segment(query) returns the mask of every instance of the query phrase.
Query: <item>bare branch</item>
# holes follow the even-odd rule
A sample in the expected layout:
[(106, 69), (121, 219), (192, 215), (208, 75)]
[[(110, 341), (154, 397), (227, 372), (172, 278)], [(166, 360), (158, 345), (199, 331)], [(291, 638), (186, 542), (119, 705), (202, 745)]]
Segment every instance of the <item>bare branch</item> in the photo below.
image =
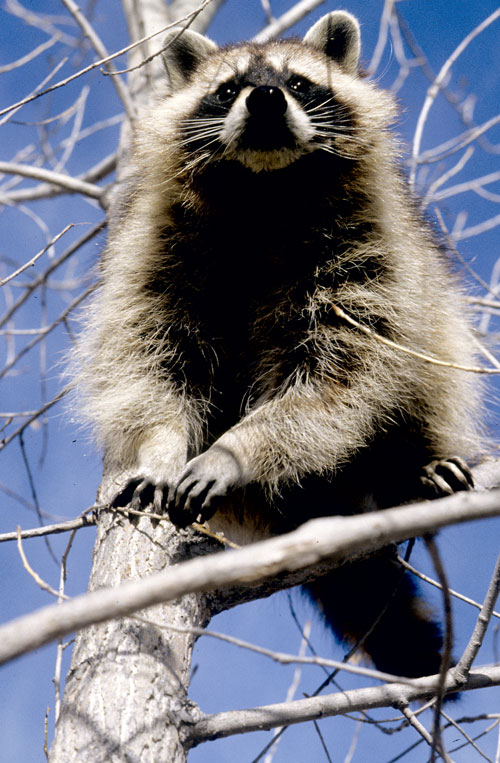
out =
[(500, 374), (500, 369), (496, 368), (488, 368), (464, 366), (441, 360), (407, 348), (383, 336), (378, 334), (372, 329), (360, 323), (347, 314), (337, 305), (330, 303), (332, 310), (341, 318), (367, 335), (386, 345), (430, 363), (441, 366), (474, 373), (492, 375)]
[(432, 747), (433, 741), (432, 736), (418, 719), (415, 714), (411, 710), (408, 704), (403, 705), (401, 709), (403, 714), (407, 719), (410, 724), (420, 735), (429, 746)]
[(452, 234), (455, 241), (462, 240), (478, 236), (488, 231), (500, 226), (500, 214), (499, 214), (485, 220), (477, 225), (471, 226), (455, 232)]
[(32, 267), (39, 258), (70, 229), (75, 226), (73, 224), (69, 224), (58, 234), (41, 250), (34, 257), (4, 279), (0, 279), (0, 287), (4, 286), (8, 282), (16, 277), (30, 267)]
[[(485, 185), (496, 182), (500, 179), (500, 171), (495, 171), (484, 176), (464, 182), (448, 188), (433, 195), (433, 200), (437, 201), (466, 192), (477, 190)], [(461, 166), (457, 165), (458, 170), (462, 168)], [(451, 177), (451, 173), (445, 173), (448, 175)], [(466, 156), (470, 157), (470, 153)], [(445, 180), (449, 178), (446, 176)]]
[(465, 681), (470, 671), (472, 665), (483, 642), (486, 630), (494, 613), (494, 607), (500, 592), (500, 555), (499, 555), (484, 602), (478, 617), (474, 630), (463, 654), (455, 668), (455, 674), (460, 681)]
[(476, 140), (488, 130), (500, 122), (500, 115), (496, 115), (481, 125), (472, 127), (460, 135), (453, 138), (439, 145), (433, 149), (428, 150), (416, 158), (417, 164), (422, 164), (441, 161), (449, 156), (465, 147), (470, 143)]
[(69, 58), (65, 57), (60, 60), (43, 80), (32, 90), (30, 94), (21, 101), (4, 110), (0, 111), (0, 115), (5, 114), (7, 115), (0, 121), (0, 126), (9, 121), (16, 112), (20, 109), (23, 104), (35, 99), (55, 88), (56, 86), (43, 90), (44, 86), (50, 81), (65, 64)]
[[(441, 590), (442, 586), (440, 583), (418, 570), (407, 562), (400, 556), (398, 556), (398, 562), (418, 578)], [(450, 588), (449, 591), (450, 595), (481, 610), (483, 605), (464, 595)], [(500, 619), (500, 612), (493, 611), (491, 615)]]
[(54, 44), (60, 40), (61, 34), (57, 32), (47, 41), (39, 45), (30, 52), (13, 62), (0, 66), (0, 74), (9, 72), (16, 68), (20, 68), (54, 45)]
[(376, 45), (370, 63), (368, 64), (367, 71), (369, 75), (373, 75), (378, 68), (379, 67), (383, 52), (387, 43), (389, 27), (389, 20), (393, 12), (395, 0), (385, 0), (379, 28), (379, 33)]
[[(24, 201), (31, 201), (43, 198), (49, 198), (66, 193), (66, 189), (49, 184), (44, 183), (34, 187), (17, 189), (6, 194), (0, 193), (0, 203), (12, 204)], [(116, 168), (117, 153), (113, 153), (75, 179), (80, 182), (87, 183), (100, 180), (104, 178)]]
[(15, 174), (30, 178), (44, 181), (59, 186), (72, 193), (80, 193), (91, 197), (100, 200), (103, 194), (103, 188), (77, 179), (72, 176), (33, 166), (6, 162), (0, 162), (0, 172), (11, 174)]
[(15, 313), (26, 301), (36, 288), (45, 283), (53, 272), (70, 258), (77, 250), (90, 241), (106, 227), (106, 221), (102, 220), (94, 226), (76, 242), (69, 247), (60, 257), (53, 261), (49, 267), (36, 279), (24, 293), (7, 311), (0, 319), (0, 327), (4, 326), (12, 317)]
[[(412, 701), (424, 699), (428, 695), (428, 691), (399, 684), (387, 684), (382, 686), (345, 691), (330, 695), (299, 700), (289, 703), (281, 703), (248, 709), (208, 715), (192, 727), (190, 735), (194, 744), (213, 739), (223, 738), (236, 734), (269, 729), (285, 724), (289, 725), (316, 719), (398, 704), (407, 704)], [(476, 673), (471, 673), (467, 682), (461, 690), (467, 691), (500, 684), (500, 666), (482, 668)], [(454, 687), (451, 680), (445, 687), (447, 691)], [(415, 683), (425, 683), (428, 679), (416, 679)]]
[[(61, 0), (69, 11), (96, 52), (100, 59), (109, 59), (109, 54), (95, 30), (86, 18), (74, 0)], [(135, 108), (127, 88), (123, 81), (118, 77), (113, 77), (112, 80), (118, 95), (123, 105), (129, 119), (133, 121), (135, 117)], [(115, 73), (114, 66), (108, 61), (106, 70), (110, 73)]]
[[(190, 13), (188, 17), (174, 21), (134, 42), (107, 56), (87, 66), (70, 76), (41, 91), (36, 90), (31, 94), (11, 105), (0, 110), (0, 116), (18, 109), (25, 104), (68, 84), (79, 77), (84, 75), (96, 68), (103, 66), (118, 57), (127, 53), (137, 47), (174, 27), (191, 16), (198, 13), (197, 10)], [(64, 64), (67, 59), (64, 59), (49, 76), (51, 76)], [(212, 2), (217, 2), (217, 0), (212, 0)]]
[(51, 400), (45, 404), (25, 421), (22, 425), (6, 438), (0, 440), (0, 450), (2, 450), (9, 445), (12, 441), (23, 433), (25, 429), (42, 416), (49, 409), (63, 398), (66, 393), (66, 390), (62, 390)]
[(47, 34), (53, 35), (60, 35), (61, 41), (68, 45), (75, 47), (78, 45), (78, 40), (66, 34), (62, 33), (53, 25), (56, 23), (68, 24), (68, 18), (64, 16), (58, 16), (51, 14), (36, 13), (26, 8), (17, 0), (6, 0), (5, 6), (7, 11), (13, 15), (21, 19), (25, 23), (29, 25), (40, 29)]
[(432, 535), (425, 535), (426, 546), (441, 584), (445, 625), (444, 635), (438, 686), (434, 708), (434, 715), (430, 763), (434, 763), (437, 753), (448, 763), (452, 763), (444, 747), (441, 732), (441, 710), (445, 694), (445, 689), (448, 673), (452, 658), (451, 654), (453, 643), (453, 624), (450, 592), (445, 569), (435, 539)]
[[(18, 549), (22, 562), (24, 568), (28, 573), (42, 589), (54, 596), (59, 597), (59, 593), (54, 589), (35, 572), (29, 563), (25, 554), (24, 551), (21, 540), (21, 532), (18, 526), (17, 537), (17, 543)], [(67, 601), (68, 597), (64, 596)]]
[(275, 38), (282, 34), (285, 31), (298, 22), (315, 8), (324, 3), (325, 0), (302, 0), (295, 4), (292, 8), (270, 24), (253, 38), (253, 42), (263, 43)]
[(467, 741), (467, 743), (471, 745), (481, 757), (491, 763), (491, 759), (486, 756), (475, 743), (473, 739), (467, 734), (463, 728), (446, 713), (441, 709), (441, 714), (447, 721), (449, 725), (455, 728), (464, 736)]
[(94, 289), (93, 284), (81, 294), (60, 314), (56, 320), (46, 327), (30, 342), (21, 349), (17, 355), (7, 362), (0, 372), (0, 378), (4, 377), (17, 363), (21, 357), (22, 357), (41, 341), (73, 312), (79, 304), (85, 300), (90, 295)]
[[(95, 526), (96, 522), (93, 516), (89, 516), (85, 512), (75, 519), (60, 523), (17, 532), (6, 533), (0, 534), (0, 543), (17, 540), (19, 536), (23, 539), (27, 539), (39, 537), (52, 534), (58, 534), (68, 532), (85, 527)], [(92, 507), (86, 511), (90, 512), (99, 507)]]
[[(118, 589), (94, 591), (63, 605), (43, 609), (15, 620), (0, 628), (0, 662), (4, 662), (61, 636), (88, 625), (131, 614), (140, 609), (177, 598), (187, 593), (227, 589), (236, 586), (247, 593), (262, 581), (288, 571), (295, 573), (326, 561), (329, 569), (354, 554), (365, 553), (412, 536), (422, 535), (452, 524), (500, 515), (500, 489), (486, 493), (459, 493), (444, 499), (356, 516), (312, 520), (287, 535), (257, 543), (237, 551), (218, 553), (205, 558), (190, 560), (164, 573), (155, 574), (145, 580), (126, 583)], [(303, 581), (298, 574), (292, 574), (291, 586)], [(230, 606), (237, 602), (231, 590)], [(314, 576), (321, 574), (314, 566)]]
[(446, 80), (451, 67), (462, 53), (475, 38), (500, 16), (500, 8), (498, 8), (466, 36), (446, 61), (432, 84), (428, 90), (425, 102), (418, 119), (413, 142), (412, 155), (412, 167), (410, 175), (410, 181), (413, 185), (415, 181), (415, 174), (417, 163), (417, 158), (420, 152), (420, 147), (424, 128), (429, 111), (433, 103), (443, 84)]
[[(208, 636), (231, 644), (269, 658), (283, 665), (295, 664), (300, 665), (314, 665), (332, 668), (338, 671), (342, 670), (346, 672), (392, 683), (398, 683), (421, 688), (421, 684), (416, 682), (419, 680), (397, 676), (346, 662), (316, 656), (307, 657), (302, 654), (297, 655), (280, 652), (262, 647), (228, 635), (200, 628), (184, 627), (166, 623), (160, 623), (139, 617), (138, 619), (159, 628), (165, 628), (182, 633), (192, 633), (198, 636)], [(435, 682), (433, 679), (427, 688), (431, 685), (434, 687)]]

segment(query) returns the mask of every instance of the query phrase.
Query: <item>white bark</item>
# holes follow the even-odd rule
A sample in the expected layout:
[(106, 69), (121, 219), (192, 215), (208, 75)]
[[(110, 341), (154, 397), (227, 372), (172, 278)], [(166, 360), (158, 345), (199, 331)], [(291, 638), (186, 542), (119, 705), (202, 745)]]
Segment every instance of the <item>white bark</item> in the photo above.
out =
[[(104, 565), (104, 572), (93, 570), (92, 592), (66, 603), (47, 607), (13, 621), (0, 629), (0, 664), (77, 629), (134, 613), (141, 609), (176, 600), (181, 596), (216, 591), (218, 600), (211, 605), (212, 612), (264, 595), (259, 585), (261, 580), (289, 572), (295, 573), (285, 580), (281, 579), (274, 590), (306, 581), (334, 567), (349, 556), (364, 553), (407, 538), (433, 532), (451, 524), (500, 515), (500, 490), (485, 493), (462, 493), (434, 501), (348, 517), (335, 517), (313, 520), (287, 535), (257, 543), (239, 550), (196, 559), (188, 559), (189, 555), (198, 555), (197, 544), (206, 552), (215, 548), (208, 538), (202, 541), (190, 533), (179, 533), (169, 524), (163, 523), (152, 532), (142, 519), (137, 527), (126, 519), (116, 525), (107, 514), (103, 514), (93, 567)], [(181, 561), (179, 549), (183, 543), (194, 551), (182, 551), (185, 563), (165, 572), (164, 556), (170, 554), (170, 563)], [(158, 548), (159, 558), (154, 562), (142, 562), (152, 551), (148, 545), (141, 547), (141, 539)], [(309, 574), (296, 574), (311, 567)], [(175, 623), (170, 615), (165, 621)], [(120, 590), (114, 589), (123, 580)], [(118, 550), (121, 537), (124, 543)], [(106, 569), (111, 560), (111, 571)]]
[[(195, 724), (190, 731), (194, 744), (238, 734), (270, 729), (282, 725), (289, 725), (339, 715), (408, 703), (412, 701), (423, 700), (429, 697), (429, 678), (414, 680), (415, 687), (397, 683), (339, 692), (333, 694), (235, 711), (207, 715)], [(460, 687), (460, 692), (496, 686), (500, 685), (500, 666), (484, 667), (470, 674), (466, 683)], [(453, 686), (453, 679), (451, 675), (446, 687)]]
[[(105, 763), (127, 761), (184, 763), (186, 751), (180, 734), (202, 716), (187, 698), (192, 650), (196, 638), (193, 634), (170, 631), (127, 618), (100, 623), (78, 633), (55, 737), (49, 759), (51, 763)], [(140, 579), (165, 569), (198, 550), (192, 542), (189, 546), (173, 528), (155, 527), (146, 519), (137, 524), (105, 514), (100, 522), (94, 556), (90, 590), (119, 587), (126, 579)], [(157, 606), (147, 614), (159, 622), (168, 621), (180, 625), (205, 626), (209, 616), (206, 598), (199, 595), (189, 595), (170, 603)]]

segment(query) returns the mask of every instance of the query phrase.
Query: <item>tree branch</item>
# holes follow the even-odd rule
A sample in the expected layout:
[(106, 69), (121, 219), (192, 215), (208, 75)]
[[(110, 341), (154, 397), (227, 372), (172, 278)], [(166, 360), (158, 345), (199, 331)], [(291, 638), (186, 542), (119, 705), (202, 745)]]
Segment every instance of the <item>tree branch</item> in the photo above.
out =
[[(204, 741), (227, 737), (239, 733), (267, 730), (278, 726), (294, 724), (316, 719), (399, 704), (424, 699), (429, 696), (429, 679), (414, 679), (417, 686), (411, 687), (401, 684), (386, 684), (381, 686), (344, 691), (326, 696), (321, 696), (241, 710), (208, 715), (190, 729), (190, 739), (194, 746)], [(500, 685), (500, 666), (482, 668), (478, 671), (471, 673), (466, 683), (460, 690), (467, 691)], [(445, 692), (457, 688), (451, 675), (445, 686)]]
[(315, 8), (324, 3), (326, 0), (301, 0), (288, 11), (267, 26), (253, 38), (253, 42), (264, 43), (277, 37), (292, 26), (298, 22)]
[[(100, 59), (108, 58), (109, 54), (95, 30), (86, 18), (74, 0), (61, 0), (71, 14), (82, 31), (84, 35), (89, 41)], [(112, 77), (112, 81), (118, 95), (123, 105), (129, 119), (133, 121), (135, 114), (134, 106), (127, 88), (120, 77)], [(113, 74), (115, 71), (113, 64), (107, 62), (106, 67), (108, 72)]]
[(8, 174), (17, 174), (29, 178), (44, 181), (63, 188), (72, 193), (80, 193), (91, 197), (100, 200), (103, 194), (103, 188), (86, 182), (62, 173), (58, 173), (42, 168), (10, 162), (0, 162), (0, 172)]
[(63, 522), (31, 529), (18, 532), (13, 532), (0, 534), (0, 543), (17, 540), (19, 536), (23, 539), (28, 539), (53, 534), (58, 534), (68, 532), (85, 527), (95, 526), (95, 519), (87, 514), (83, 514), (77, 518)]
[[(312, 520), (287, 535), (257, 543), (240, 550), (190, 560), (164, 573), (155, 574), (143, 580), (126, 583), (117, 589), (95, 591), (60, 606), (47, 607), (17, 619), (0, 628), (0, 664), (82, 627), (130, 614), (140, 609), (175, 599), (189, 593), (229, 590), (227, 596), (221, 595), (224, 609), (245, 599), (245, 595), (237, 597), (233, 586), (246, 590), (246, 599), (270, 593), (262, 593), (261, 581), (286, 572), (296, 573), (307, 568), (316, 576), (327, 570), (318, 563), (328, 561), (328, 569), (333, 568), (352, 555), (365, 553), (412, 536), (418, 536), (452, 524), (500, 515), (500, 489), (486, 493), (460, 493), (443, 499), (349, 517), (335, 517)], [(303, 582), (308, 577), (296, 574), (280, 582), (279, 588)]]

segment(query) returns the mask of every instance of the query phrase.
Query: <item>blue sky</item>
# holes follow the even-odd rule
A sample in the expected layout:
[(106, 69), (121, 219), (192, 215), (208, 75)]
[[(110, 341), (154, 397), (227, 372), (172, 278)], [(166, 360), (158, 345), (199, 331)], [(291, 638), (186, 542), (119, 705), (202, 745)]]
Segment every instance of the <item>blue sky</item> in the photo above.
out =
[[(29, 428), (24, 439), (39, 504), (54, 519), (71, 518), (93, 503), (100, 475), (100, 455), (61, 405), (50, 412), (48, 442), (44, 445), (44, 429)], [(212, 640), (200, 639), (194, 661), (199, 666), (192, 683), (192, 697), (207, 712), (283, 701), (294, 671)], [(51, 645), (2, 668), (0, 694), (1, 760), (37, 763), (43, 759), (43, 720), (47, 706), (54, 707), (52, 683), (56, 647)], [(430, 68), (436, 73), (466, 34), (498, 7), (495, 1), (406, 0), (397, 6), (426, 56)], [(41, 140), (40, 128), (29, 124), (64, 110), (90, 87), (83, 127), (121, 110), (111, 82), (96, 71), (18, 111), (14, 122), (1, 126), (0, 159), (7, 161), (28, 142)], [(500, 521), (490, 520), (448, 530), (438, 536), (452, 587), (480, 600), (484, 595), (498, 553)], [(448, 87), (462, 100), (470, 93), (476, 98), (474, 121), (479, 124), (499, 112), (500, 21), (474, 41), (455, 66)], [(285, 592), (266, 601), (253, 603), (215, 618), (210, 627), (280, 651), (298, 652), (301, 636), (290, 615), (289, 597)], [(67, 334), (61, 326), (48, 339), (46, 390), (33, 381), (43, 360), (38, 348), (21, 359), (18, 373), (3, 380), (1, 410), (33, 410), (60, 389), (60, 371)], [(3, 622), (52, 601), (25, 572), (13, 543), (0, 546), (0, 595)], [(77, 261), (53, 275), (59, 288), (45, 309), (42, 292), (34, 293), (19, 318), (17, 328), (39, 326), (46, 308), (49, 322), (75, 297), (68, 282), (76, 276), (90, 279), (103, 241), (102, 235), (83, 250)], [(4, 208), (0, 217), (0, 278), (45, 246), (45, 236), (35, 221), (14, 209)], [(70, 222), (80, 222), (55, 246), (57, 256), (102, 216), (98, 207), (78, 197), (61, 197), (32, 205), (53, 236)], [(219, 43), (251, 37), (262, 28), (264, 16), (258, 0), (227, 0), (209, 32)], [(61, 51), (57, 47), (21, 70), (0, 75), (0, 108), (30, 92), (54, 66)], [(24, 25), (0, 7), (0, 65), (13, 61), (48, 38), (41, 30)], [(211, 743), (193, 751), (190, 760), (206, 763), (239, 760), (250, 763), (270, 737), (263, 733)], [(290, 729), (284, 736), (275, 760), (302, 763), (324, 760), (318, 738), (311, 724)], [(354, 760), (384, 763), (416, 738), (412, 732), (395, 740), (363, 725)], [(429, 82), (416, 70), (397, 94), (402, 107), (398, 129), (409, 146)], [(452, 228), (461, 212), (468, 211), (465, 226), (475, 225), (498, 212), (498, 204), (469, 192), (439, 204), (446, 223)], [(82, 142), (67, 163), (67, 170), (78, 174), (105, 157), (115, 147), (119, 128), (116, 124)], [(482, 277), (488, 279), (499, 252), (499, 228), (460, 242), (460, 252)], [(454, 109), (440, 96), (433, 107), (422, 139), (426, 150), (464, 130)], [(19, 444), (15, 441), (0, 454), (0, 482), (32, 504), (33, 498)], [(84, 592), (90, 568), (93, 529), (79, 532), (69, 558), (67, 594)], [(361, 20), (364, 64), (368, 65), (375, 46), (383, 3), (354, 0), (343, 5)], [(95, 23), (109, 50), (118, 49), (127, 39), (118, 1), (96, 4)], [(37, 525), (34, 512), (1, 490), (0, 532)], [(341, 718), (323, 721), (321, 726), (335, 760), (345, 760), (354, 729), (354, 722)], [(291, 596), (301, 622), (313, 617), (312, 639), (319, 652), (338, 658), (342, 654), (298, 593)], [(40, 575), (57, 588), (59, 572), (43, 541), (31, 541), (24, 544), (28, 557)], [(477, 148), (467, 165), (447, 186), (500, 169), (500, 157)], [(475, 620), (475, 609), (456, 603), (457, 654), (466, 642)], [(498, 704), (499, 690), (489, 690), (478, 697), (464, 697), (459, 714), (470, 714), (493, 708), (492, 691)], [(393, 51), (387, 45), (376, 77), (382, 86), (391, 86), (399, 72)], [(305, 672), (297, 697), (312, 692), (323, 677), (318, 668)], [(326, 1), (292, 31), (301, 36), (315, 19), (338, 5)], [(62, 5), (42, 0), (30, 0), (29, 8), (40, 13), (63, 14)], [(460, 153), (444, 165), (430, 165), (425, 187), (456, 162)], [(493, 661), (493, 638), (490, 633), (478, 662)], [(416, 546), (415, 566), (431, 570), (422, 545)], [(69, 538), (60, 536), (50, 541), (56, 557), (62, 554)], [(482, 749), (493, 757), (496, 740), (492, 734), (482, 744)], [(73, 72), (74, 55), (55, 76), (56, 80)], [(490, 393), (492, 432), (496, 430), (495, 388)], [(425, 759), (421, 746), (403, 760), (416, 763)], [(277, 16), (294, 3), (274, 0), (272, 7)], [(454, 755), (457, 762), (474, 760), (471, 750)], [(341, 679), (344, 687), (366, 685), (358, 680)], [(427, 597), (439, 609), (440, 599), (431, 590)], [(489, 133), (492, 142), (500, 143), (500, 129)], [(71, 119), (60, 135), (67, 138), (72, 126)], [(19, 289), (11, 288), (7, 299), (19, 297)], [(499, 182), (487, 188), (500, 194)], [(64, 31), (75, 36), (76, 31), (65, 25)], [(470, 283), (476, 294), (482, 291)]]

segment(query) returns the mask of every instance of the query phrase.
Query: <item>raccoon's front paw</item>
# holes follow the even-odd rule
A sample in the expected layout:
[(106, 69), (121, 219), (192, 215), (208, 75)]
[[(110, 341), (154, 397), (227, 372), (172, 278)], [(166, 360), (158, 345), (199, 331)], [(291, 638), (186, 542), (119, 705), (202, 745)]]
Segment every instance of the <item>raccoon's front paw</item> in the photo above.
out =
[(203, 522), (212, 517), (217, 508), (217, 500), (249, 481), (244, 478), (244, 471), (239, 462), (232, 452), (221, 446), (213, 446), (209, 450), (189, 461), (179, 478), (177, 484), (170, 497), (168, 510), (171, 521), (178, 527), (183, 528), (190, 524), (198, 518)]
[(462, 490), (467, 490), (474, 487), (472, 474), (466, 463), (461, 459), (457, 457), (452, 457), (433, 461), (423, 468), (423, 473), (420, 479), (424, 489), (424, 496), (429, 499), (443, 497)]
[(145, 510), (148, 506), (152, 505), (155, 513), (162, 513), (166, 506), (168, 495), (168, 487), (166, 483), (156, 483), (145, 477), (139, 476), (130, 479), (114, 497), (110, 503), (110, 507), (128, 507), (134, 510)]

